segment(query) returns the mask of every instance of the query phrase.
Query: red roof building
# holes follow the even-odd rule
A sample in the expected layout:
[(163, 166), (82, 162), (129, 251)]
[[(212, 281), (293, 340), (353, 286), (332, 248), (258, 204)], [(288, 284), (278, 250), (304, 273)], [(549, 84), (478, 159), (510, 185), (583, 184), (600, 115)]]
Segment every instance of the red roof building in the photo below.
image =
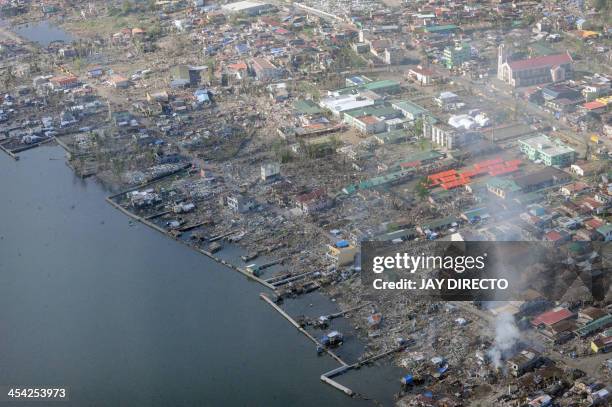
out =
[(54, 77), (49, 80), (49, 81), (54, 89), (65, 89), (73, 87), (77, 85), (78, 85), (78, 78), (75, 76), (57, 76), (59, 77)]
[(596, 218), (592, 218), (584, 223), (587, 228), (587, 229), (594, 230), (604, 225), (606, 223), (605, 222), (601, 220)]
[(573, 318), (577, 316), (566, 308), (562, 308), (558, 310), (549, 311), (539, 315), (530, 322), (535, 327), (542, 325), (549, 327), (561, 321)]
[(232, 64), (230, 64), (227, 66), (229, 70), (234, 71), (246, 71), (248, 68), (246, 63), (242, 61), (239, 61), (239, 62)]
[(501, 44), (498, 50), (498, 67), (497, 78), (514, 87), (524, 87), (553, 82), (563, 81), (571, 77), (573, 60), (569, 52), (526, 59), (513, 61), (509, 61), (506, 52), (505, 46)]
[(545, 68), (549, 69), (552, 67), (570, 63), (574, 61), (568, 52), (565, 53), (561, 54), (550, 55), (509, 62), (509, 66), (515, 71), (520, 71), (524, 70)]
[(595, 100), (595, 101), (588, 102), (584, 104), (583, 103), (583, 108), (588, 111), (590, 111), (605, 110), (605, 109), (607, 105), (599, 101)]

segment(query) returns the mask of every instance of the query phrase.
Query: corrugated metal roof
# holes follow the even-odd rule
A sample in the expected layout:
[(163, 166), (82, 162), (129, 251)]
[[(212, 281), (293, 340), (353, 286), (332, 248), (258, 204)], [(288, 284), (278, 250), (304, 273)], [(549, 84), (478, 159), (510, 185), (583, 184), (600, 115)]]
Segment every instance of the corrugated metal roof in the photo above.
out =
[(555, 311), (551, 311), (541, 314), (532, 320), (532, 325), (537, 326), (543, 324), (549, 326), (574, 316), (574, 313), (565, 308), (563, 308)]

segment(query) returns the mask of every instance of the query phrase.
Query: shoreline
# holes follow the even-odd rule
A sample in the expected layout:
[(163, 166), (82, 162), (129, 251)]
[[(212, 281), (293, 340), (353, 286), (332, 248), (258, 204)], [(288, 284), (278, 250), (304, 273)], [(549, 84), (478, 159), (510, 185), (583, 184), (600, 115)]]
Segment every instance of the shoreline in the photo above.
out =
[(275, 287), (263, 280), (251, 274), (239, 267), (227, 261), (216, 256), (210, 252), (196, 247), (181, 239), (173, 237), (168, 231), (144, 218), (141, 217), (129, 211), (117, 203), (113, 201), (111, 195), (105, 199), (105, 200), (116, 209), (118, 210), (127, 216), (161, 233), (167, 237), (172, 239), (214, 260), (218, 263), (228, 267), (242, 274), (248, 278), (260, 284), (269, 289), (275, 291)]
[[(171, 232), (141, 216), (136, 214), (113, 200), (115, 198), (130, 191), (145, 187), (187, 169), (187, 166), (176, 171), (135, 186), (133, 186), (108, 196), (104, 200), (129, 218), (139, 222), (160, 233), (200, 253), (213, 260), (218, 264), (225, 266), (244, 275), (248, 279), (257, 283), (276, 294), (277, 287), (229, 261), (223, 259), (204, 249), (197, 247), (189, 242), (172, 235)], [(361, 366), (361, 362), (349, 364), (344, 361), (331, 350), (324, 346), (323, 351), (329, 354), (335, 361), (339, 363), (339, 367), (320, 375), (321, 381), (351, 397), (359, 396), (359, 394), (331, 379), (333, 377), (351, 370), (357, 366)], [(301, 326), (279, 306), (274, 303), (267, 295), (261, 293), (260, 297), (293, 325), (305, 336), (317, 345), (321, 345), (319, 341)], [(18, 152), (22, 152), (43, 145), (49, 145), (53, 141), (65, 151), (71, 153), (70, 149), (62, 140), (54, 136), (35, 144), (20, 148)], [(20, 43), (30, 51), (35, 50), (45, 50), (44, 46), (34, 41), (30, 41), (9, 30), (15, 37), (20, 39)], [(109, 191), (119, 191), (120, 185), (105, 179), (94, 173), (95, 180)], [(19, 156), (13, 152), (3, 148), (6, 153), (15, 160), (19, 160)], [(65, 162), (74, 174), (82, 178), (75, 169), (69, 165), (70, 160), (65, 157)], [(298, 279), (308, 273), (301, 273), (290, 278)], [(384, 355), (378, 355), (376, 359), (386, 356), (393, 352), (384, 352)], [(343, 314), (348, 311), (341, 310), (338, 306), (338, 314)], [(63, 29), (61, 25), (51, 22)], [(330, 296), (324, 295), (328, 300)], [(69, 30), (65, 32), (72, 34)]]

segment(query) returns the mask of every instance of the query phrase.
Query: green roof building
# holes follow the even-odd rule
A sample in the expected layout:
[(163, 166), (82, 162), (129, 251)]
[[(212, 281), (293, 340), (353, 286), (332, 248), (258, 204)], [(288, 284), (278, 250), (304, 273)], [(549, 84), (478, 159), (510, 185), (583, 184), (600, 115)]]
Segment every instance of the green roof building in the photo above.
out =
[(435, 150), (431, 150), (425, 151), (416, 152), (407, 156), (402, 160), (398, 164), (398, 165), (414, 163), (423, 164), (427, 164), (437, 160), (443, 157), (443, 154)]
[(394, 80), (381, 80), (379, 81), (370, 82), (362, 86), (367, 90), (373, 91), (375, 92), (380, 91), (384, 91), (388, 93), (394, 93), (400, 91), (400, 83)]
[(445, 47), (442, 59), (443, 64), (449, 69), (459, 67), (465, 62), (469, 61), (471, 58), (471, 46), (467, 43), (456, 43), (453, 47)]
[(409, 178), (413, 176), (415, 170), (409, 169), (390, 173), (380, 176), (371, 178), (363, 181), (359, 183), (350, 185), (344, 188), (343, 187), (343, 192), (348, 195), (354, 194), (358, 190), (366, 190), (371, 189), (382, 186), (391, 185), (395, 183), (400, 182)]
[(487, 181), (486, 185), (488, 191), (501, 198), (504, 199), (514, 196), (514, 194), (520, 192), (520, 188), (516, 182), (509, 179), (505, 179), (497, 177), (492, 177)]
[(401, 117), (401, 113), (387, 104), (381, 104), (377, 105), (366, 106), (354, 109), (348, 110), (344, 112), (343, 121), (353, 127), (366, 134), (375, 134), (385, 131), (386, 127), (385, 120), (395, 119)]
[(543, 162), (546, 166), (554, 166), (563, 167), (568, 166), (574, 162), (576, 153), (575, 150), (567, 146), (560, 139), (552, 139), (545, 135), (542, 134), (519, 140), (520, 149), (529, 159), (534, 161), (538, 160)]
[(345, 111), (344, 114), (346, 120), (347, 116), (355, 118), (356, 117), (368, 115), (379, 117), (392, 118), (398, 117), (401, 114), (391, 106), (384, 104), (374, 105), (362, 107)]
[(323, 111), (317, 104), (310, 100), (297, 100), (294, 104), (294, 108), (299, 114), (306, 115), (310, 115), (319, 114), (323, 112)]
[(392, 80), (380, 80), (366, 83), (361, 85), (355, 86), (351, 86), (343, 88), (338, 89), (331, 93), (338, 95), (342, 95), (355, 94), (360, 91), (364, 91), (368, 90), (377, 93), (381, 94), (388, 93), (398, 93), (400, 90), (400, 83), (396, 81)]
[(608, 315), (591, 322), (580, 328), (575, 331), (581, 337), (587, 336), (601, 329), (604, 329), (612, 325), (612, 315)]
[(410, 228), (408, 229), (402, 229), (390, 232), (375, 236), (372, 240), (379, 241), (391, 241), (395, 240), (400, 239), (404, 241), (407, 240), (411, 240), (418, 236), (417, 232), (415, 228)]
[(396, 109), (400, 110), (404, 116), (410, 120), (415, 120), (419, 117), (425, 114), (429, 113), (427, 109), (424, 108), (419, 105), (408, 100), (397, 100), (391, 102), (392, 106)]

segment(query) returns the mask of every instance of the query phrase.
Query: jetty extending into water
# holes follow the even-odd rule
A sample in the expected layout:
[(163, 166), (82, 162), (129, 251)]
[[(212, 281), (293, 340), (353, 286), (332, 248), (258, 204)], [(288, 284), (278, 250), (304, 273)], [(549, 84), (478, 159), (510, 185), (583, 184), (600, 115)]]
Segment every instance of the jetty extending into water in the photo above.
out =
[[(259, 297), (271, 306), (281, 315), (287, 320), (299, 331), (316, 344), (320, 348), (341, 364), (339, 367), (322, 374), (319, 378), (325, 383), (350, 396), (358, 394), (351, 389), (337, 382), (333, 378), (349, 371), (371, 363), (377, 360), (403, 350), (414, 343), (414, 341), (410, 341), (389, 350), (352, 364), (348, 364), (330, 349), (324, 346), (315, 338), (309, 333), (296, 321), (269, 298), (265, 293), (261, 293)], [(352, 308), (329, 315), (332, 317), (338, 317), (345, 314), (368, 305), (370, 303)]]
[(19, 156), (15, 154), (10, 150), (5, 147), (3, 146), (5, 145), (0, 144), (0, 149), (12, 158), (17, 161), (18, 159), (19, 161)]
[[(402, 351), (416, 342), (410, 341), (397, 347), (350, 365), (345, 365), (331, 370), (321, 375), (320, 379), (324, 382), (350, 396), (353, 396), (357, 394), (352, 390), (336, 381), (333, 378), (341, 375), (353, 369), (357, 369), (362, 366), (367, 365), (375, 361), (391, 355), (392, 354)], [(343, 313), (349, 312), (348, 310)]]
[(291, 323), (294, 327), (327, 353), (333, 358), (345, 367), (349, 365), (344, 361), (330, 349), (328, 347), (324, 347), (320, 342), (309, 333), (298, 323), (289, 315), (270, 299), (265, 293), (261, 293), (260, 297), (277, 311), (281, 315)]

